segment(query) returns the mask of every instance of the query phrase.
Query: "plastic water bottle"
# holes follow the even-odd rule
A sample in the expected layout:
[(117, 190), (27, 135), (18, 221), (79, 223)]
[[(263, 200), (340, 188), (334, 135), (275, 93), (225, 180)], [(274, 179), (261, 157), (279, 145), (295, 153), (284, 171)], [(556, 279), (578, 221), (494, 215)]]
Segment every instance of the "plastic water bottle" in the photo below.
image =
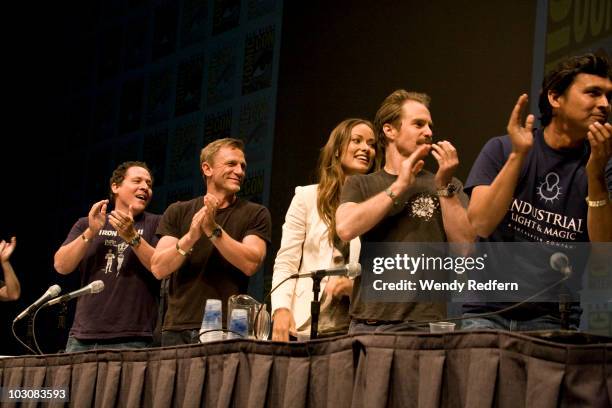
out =
[[(202, 323), (200, 331), (200, 342), (203, 343), (213, 341), (223, 340), (222, 323), (222, 303), (220, 299), (207, 299)], [(210, 330), (216, 330), (218, 331), (206, 332)]]
[(228, 338), (247, 338), (248, 332), (248, 317), (246, 309), (234, 309), (231, 313), (231, 317), (229, 329), (232, 332), (228, 333)]

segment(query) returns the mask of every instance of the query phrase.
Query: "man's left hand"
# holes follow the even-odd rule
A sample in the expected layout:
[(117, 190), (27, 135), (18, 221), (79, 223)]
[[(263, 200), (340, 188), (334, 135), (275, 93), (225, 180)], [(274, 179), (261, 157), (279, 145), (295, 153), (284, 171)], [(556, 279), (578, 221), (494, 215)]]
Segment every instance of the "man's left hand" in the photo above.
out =
[(128, 209), (128, 213), (126, 213), (116, 209), (111, 212), (109, 216), (109, 222), (117, 232), (119, 236), (127, 242), (129, 242), (135, 238), (138, 233), (135, 229), (132, 208), (131, 204)]
[(609, 160), (612, 156), (612, 125), (608, 123), (603, 124), (596, 122), (589, 126), (589, 130), (587, 134), (591, 149), (591, 153), (586, 166), (587, 176), (598, 176), (603, 177), (605, 172), (605, 168)]
[(202, 230), (207, 237), (211, 235), (213, 230), (215, 229), (217, 225), (215, 219), (217, 210), (219, 203), (218, 199), (212, 194), (207, 194), (204, 198), (204, 218), (201, 225)]
[(439, 167), (435, 177), (436, 189), (444, 189), (451, 181), (454, 173), (459, 163), (457, 152), (453, 145), (447, 141), (440, 141), (440, 142), (432, 144), (432, 148), (431, 153), (437, 161)]

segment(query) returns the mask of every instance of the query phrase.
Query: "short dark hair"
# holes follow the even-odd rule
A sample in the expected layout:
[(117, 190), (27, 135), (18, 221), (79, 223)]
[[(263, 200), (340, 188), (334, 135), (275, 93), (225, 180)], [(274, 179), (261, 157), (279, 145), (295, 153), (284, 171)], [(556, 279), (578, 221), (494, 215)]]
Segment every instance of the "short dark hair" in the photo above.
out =
[(113, 183), (118, 185), (122, 183), (129, 168), (134, 167), (141, 167), (147, 170), (151, 178), (152, 183), (153, 181), (153, 176), (151, 171), (145, 162), (135, 161), (127, 161), (120, 164), (113, 172), (110, 178), (109, 183), (109, 192), (110, 202), (114, 204), (115, 196), (112, 190)]
[(571, 57), (562, 61), (550, 72), (545, 76), (540, 93), (538, 106), (541, 114), (540, 119), (542, 126), (547, 126), (552, 120), (553, 114), (553, 110), (548, 100), (548, 94), (550, 90), (557, 95), (562, 95), (571, 85), (578, 74), (584, 73), (598, 76), (612, 80), (612, 67), (607, 57), (591, 53), (583, 55)]

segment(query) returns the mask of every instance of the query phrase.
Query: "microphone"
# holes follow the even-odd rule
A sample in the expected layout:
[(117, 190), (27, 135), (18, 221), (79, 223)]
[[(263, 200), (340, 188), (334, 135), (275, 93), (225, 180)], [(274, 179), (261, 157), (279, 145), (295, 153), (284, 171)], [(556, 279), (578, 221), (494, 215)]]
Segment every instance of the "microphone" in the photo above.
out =
[(52, 300), (46, 303), (45, 306), (51, 306), (60, 303), (66, 302), (74, 298), (89, 294), (93, 294), (101, 292), (104, 288), (104, 282), (100, 280), (97, 280), (92, 282), (86, 286), (82, 288)]
[(298, 273), (291, 275), (290, 279), (291, 278), (295, 279), (300, 278), (321, 278), (327, 276), (345, 276), (351, 278), (361, 275), (361, 265), (355, 261), (354, 263), (350, 263), (340, 267), (331, 268), (318, 270), (302, 274)]
[(38, 299), (34, 303), (29, 306), (16, 317), (13, 322), (20, 320), (27, 315), (47, 301), (58, 296), (61, 291), (61, 287), (56, 284), (48, 288), (48, 290)]
[[(561, 330), (569, 330), (569, 321), (571, 297), (566, 287), (564, 285), (560, 287), (558, 297), (559, 295), (559, 311), (561, 322)], [(560, 272), (563, 276), (563, 280), (568, 279), (572, 273), (572, 269), (569, 263), (568, 257), (563, 252), (557, 252), (550, 256), (550, 265), (553, 270)]]
[(550, 260), (550, 267), (554, 270), (560, 272), (565, 277), (563, 278), (568, 278), (572, 273), (572, 269), (567, 256), (561, 252), (556, 252), (551, 255)]

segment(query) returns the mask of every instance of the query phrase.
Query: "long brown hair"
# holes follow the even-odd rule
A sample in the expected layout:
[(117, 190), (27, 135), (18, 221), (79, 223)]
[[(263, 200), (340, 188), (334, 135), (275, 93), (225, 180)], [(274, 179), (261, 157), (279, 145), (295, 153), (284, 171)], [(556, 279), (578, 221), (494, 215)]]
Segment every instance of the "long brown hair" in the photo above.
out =
[(330, 244), (334, 245), (334, 240), (336, 228), (335, 212), (339, 205), (341, 189), (344, 183), (346, 176), (341, 163), (342, 156), (346, 149), (351, 138), (352, 129), (357, 125), (364, 124), (371, 128), (375, 135), (375, 155), (370, 171), (380, 169), (382, 156), (380, 139), (375, 132), (371, 122), (363, 119), (351, 118), (343, 121), (336, 126), (332, 131), (326, 144), (321, 150), (318, 166), (318, 180), (317, 209), (320, 217), (328, 227), (328, 239)]

